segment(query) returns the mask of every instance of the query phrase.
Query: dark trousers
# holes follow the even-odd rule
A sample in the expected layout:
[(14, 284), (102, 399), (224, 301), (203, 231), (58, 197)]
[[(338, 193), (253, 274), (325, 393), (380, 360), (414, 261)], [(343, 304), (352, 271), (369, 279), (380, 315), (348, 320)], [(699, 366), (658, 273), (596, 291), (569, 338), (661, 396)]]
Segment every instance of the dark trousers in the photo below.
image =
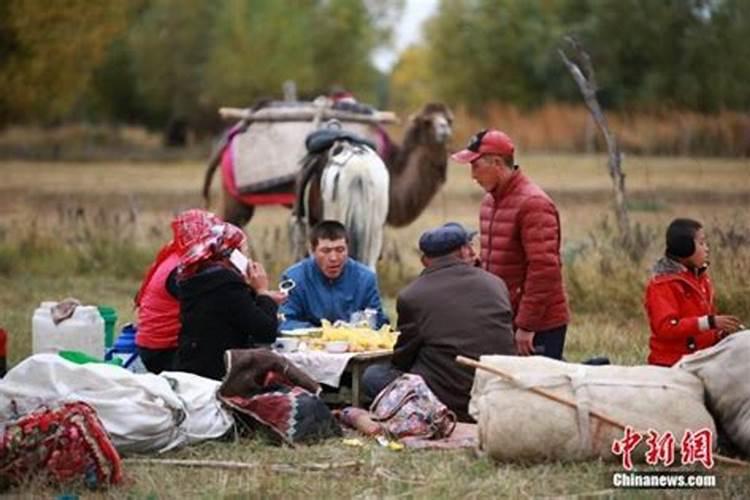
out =
[(160, 350), (137, 347), (140, 358), (147, 370), (152, 373), (158, 374), (164, 371), (170, 371), (175, 370), (177, 349), (166, 349)]
[(380, 363), (368, 366), (365, 370), (362, 376), (362, 389), (366, 400), (370, 402), (388, 385), (394, 380), (404, 373), (395, 367), (390, 363)]
[(541, 331), (535, 333), (533, 343), (536, 354), (560, 360), (562, 359), (567, 328), (567, 324), (557, 328)]

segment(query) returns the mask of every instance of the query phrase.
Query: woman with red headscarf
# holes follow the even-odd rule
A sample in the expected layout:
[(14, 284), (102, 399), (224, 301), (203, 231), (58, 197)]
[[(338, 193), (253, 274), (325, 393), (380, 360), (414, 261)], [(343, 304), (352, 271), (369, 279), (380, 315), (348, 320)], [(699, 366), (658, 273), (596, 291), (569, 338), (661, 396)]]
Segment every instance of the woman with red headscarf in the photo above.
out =
[(221, 380), (225, 373), (223, 355), (226, 350), (253, 347), (256, 342), (273, 342), (277, 334), (277, 294), (268, 290), (268, 278), (262, 264), (247, 261), (242, 252), (246, 245), (246, 239), (242, 230), (228, 223), (216, 223), (206, 218), (190, 216), (179, 219), (173, 223), (176, 244), (180, 251), (177, 279), (179, 283), (181, 328), (175, 369)]
[(221, 219), (207, 211), (195, 209), (186, 211), (177, 216), (172, 223), (173, 239), (161, 248), (154, 262), (150, 267), (135, 297), (135, 305), (137, 309), (137, 324), (136, 343), (141, 359), (148, 370), (154, 373), (174, 369), (179, 335), (181, 328), (179, 294), (177, 277), (181, 248), (177, 240), (177, 232), (184, 234), (186, 225), (195, 226), (211, 226), (222, 223)]

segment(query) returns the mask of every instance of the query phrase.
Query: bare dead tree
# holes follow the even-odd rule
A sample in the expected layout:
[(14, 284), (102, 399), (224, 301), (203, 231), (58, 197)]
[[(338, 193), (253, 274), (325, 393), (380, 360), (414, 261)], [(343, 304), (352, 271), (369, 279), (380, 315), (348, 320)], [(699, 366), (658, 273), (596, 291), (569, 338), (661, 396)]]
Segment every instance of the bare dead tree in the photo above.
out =
[(567, 36), (563, 39), (574, 53), (570, 59), (562, 47), (557, 51), (576, 82), (587, 106), (594, 120), (604, 135), (608, 151), (608, 164), (609, 174), (613, 183), (615, 213), (620, 234), (624, 245), (628, 250), (632, 250), (633, 240), (626, 203), (625, 176), (621, 167), (621, 153), (614, 133), (610, 131), (606, 118), (596, 97), (597, 87), (594, 70), (589, 56), (578, 41), (571, 36)]

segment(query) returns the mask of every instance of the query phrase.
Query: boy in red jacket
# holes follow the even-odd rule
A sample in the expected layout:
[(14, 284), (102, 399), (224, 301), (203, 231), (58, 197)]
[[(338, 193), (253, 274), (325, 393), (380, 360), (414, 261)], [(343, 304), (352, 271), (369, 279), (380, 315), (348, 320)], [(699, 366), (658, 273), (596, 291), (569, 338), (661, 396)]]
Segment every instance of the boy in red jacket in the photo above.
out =
[(672, 366), (684, 355), (715, 345), (727, 335), (738, 331), (741, 326), (738, 318), (730, 315), (716, 315), (713, 286), (707, 273), (709, 249), (702, 225), (693, 219), (674, 219), (667, 229), (665, 256), (659, 259), (652, 270), (652, 276), (647, 286), (645, 298), (645, 306), (649, 321), (651, 333), (649, 344), (650, 350), (648, 362), (655, 365)]

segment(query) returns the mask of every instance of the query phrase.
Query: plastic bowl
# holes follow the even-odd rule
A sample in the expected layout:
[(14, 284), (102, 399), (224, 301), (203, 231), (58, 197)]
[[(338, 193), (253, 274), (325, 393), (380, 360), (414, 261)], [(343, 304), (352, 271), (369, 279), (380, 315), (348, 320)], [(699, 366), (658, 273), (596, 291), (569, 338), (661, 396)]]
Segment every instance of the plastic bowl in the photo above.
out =
[(294, 352), (298, 350), (300, 341), (296, 338), (278, 337), (273, 345), (274, 349), (279, 352)]
[(326, 352), (333, 353), (344, 353), (348, 351), (349, 347), (349, 342), (345, 341), (331, 341), (326, 343), (325, 348)]

